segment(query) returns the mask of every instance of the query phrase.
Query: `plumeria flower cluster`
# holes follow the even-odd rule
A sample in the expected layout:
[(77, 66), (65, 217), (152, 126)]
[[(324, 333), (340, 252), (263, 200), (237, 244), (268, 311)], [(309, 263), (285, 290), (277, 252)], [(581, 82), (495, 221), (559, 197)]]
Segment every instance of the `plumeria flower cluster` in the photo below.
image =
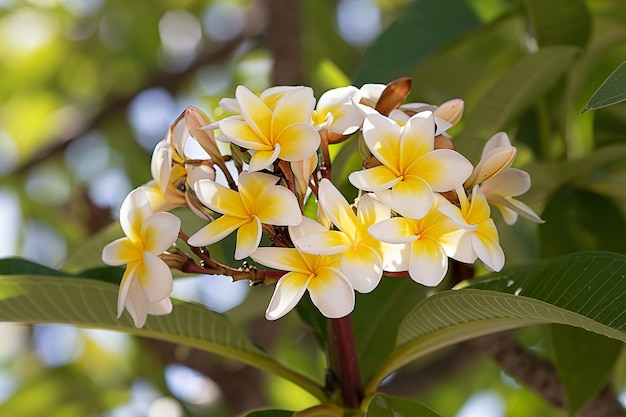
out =
[[(476, 167), (455, 149), (447, 130), (458, 123), (463, 113), (463, 100), (453, 99), (438, 106), (422, 103), (403, 103), (410, 91), (410, 79), (403, 78), (386, 85), (347, 86), (324, 92), (317, 102), (310, 87), (272, 87), (257, 95), (242, 85), (236, 88), (235, 97), (222, 99), (219, 106), (230, 115), (214, 122), (198, 109), (189, 106), (171, 126), (166, 138), (155, 147), (151, 167), (153, 179), (130, 193), (122, 206), (120, 222), (126, 236), (104, 247), (102, 260), (109, 265), (127, 265), (119, 291), (118, 316), (126, 308), (139, 328), (150, 314), (167, 314), (173, 309), (168, 297), (172, 288), (172, 267), (190, 273), (224, 274), (256, 284), (276, 284), (266, 312), (267, 319), (276, 320), (291, 311), (308, 291), (314, 305), (328, 318), (342, 318), (354, 310), (355, 292), (366, 293), (373, 291), (385, 275), (407, 275), (421, 285), (437, 287), (447, 274), (449, 258), (466, 264), (481, 260), (488, 270), (502, 270), (505, 258), (491, 213), (491, 205), (500, 210), (506, 223), (514, 224), (519, 215), (536, 222), (543, 222), (531, 208), (514, 198), (529, 190), (531, 180), (526, 172), (512, 167), (517, 152), (505, 133), (498, 133), (488, 140)], [(340, 189), (353, 189), (356, 199), (347, 199), (332, 181), (330, 147), (357, 140), (363, 162), (361, 168), (349, 174)], [(237, 267), (224, 265), (211, 258), (207, 246), (214, 244), (236, 232), (234, 259), (243, 263)], [(207, 224), (188, 237), (180, 228), (180, 220), (167, 210), (186, 205)], [(194, 140), (204, 152), (202, 157), (187, 155), (187, 145)], [(187, 247), (186, 251), (176, 246), (178, 237)]]

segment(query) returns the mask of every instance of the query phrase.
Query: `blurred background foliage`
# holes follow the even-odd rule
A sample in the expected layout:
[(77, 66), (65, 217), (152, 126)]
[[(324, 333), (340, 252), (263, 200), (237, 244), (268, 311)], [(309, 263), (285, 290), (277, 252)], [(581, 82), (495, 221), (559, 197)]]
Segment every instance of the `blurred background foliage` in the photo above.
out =
[[(506, 129), (519, 151), (517, 165), (530, 172), (534, 187), (522, 199), (543, 214), (546, 224), (538, 227), (522, 220), (510, 228), (497, 219), (508, 266), (582, 250), (608, 250), (625, 253), (626, 161), (626, 105), (620, 104), (579, 114), (593, 93), (626, 56), (626, 6), (620, 0), (298, 0), (163, 0), (141, 1), (103, 0), (0, 0), (0, 257), (17, 255), (58, 268), (71, 253), (89, 250), (96, 253), (109, 238), (90, 243), (90, 239), (114, 222), (126, 192), (150, 178), (149, 164), (152, 147), (163, 138), (169, 125), (187, 105), (198, 106), (214, 118), (220, 117), (219, 98), (233, 96), (236, 85), (243, 84), (258, 92), (274, 84), (307, 84), (319, 95), (327, 89), (348, 84), (385, 83), (403, 75), (414, 78), (410, 100), (437, 104), (459, 96), (466, 101), (465, 117), (453, 132), (458, 148), (476, 162), (483, 143), (495, 132)], [(299, 410), (315, 401), (286, 382), (244, 366), (171, 344), (106, 332), (54, 325), (22, 326), (3, 324), (0, 329), (0, 416), (228, 416), (262, 405)], [(387, 383), (389, 392), (418, 400), (444, 416), (565, 416), (465, 343), (410, 366)], [(249, 288), (214, 277), (178, 279), (175, 294), (225, 312), (274, 354), (320, 380), (324, 361), (295, 314), (270, 325), (261, 318), (271, 291), (265, 288)], [(386, 282), (374, 296), (360, 296), (355, 315), (356, 332), (382, 317), (375, 315), (382, 299), (388, 301), (385, 311), (399, 318), (426, 294), (418, 286)], [(544, 326), (517, 331), (515, 339), (539, 356), (552, 357), (551, 328)], [(355, 146), (347, 145), (336, 153), (335, 180), (345, 184), (345, 173), (360, 166)], [(626, 388), (626, 358), (617, 351), (612, 376), (618, 394)], [(388, 334), (371, 334), (356, 343), (380, 344), (383, 353), (395, 329)], [(389, 297), (410, 291), (415, 303), (405, 296), (394, 311)]]

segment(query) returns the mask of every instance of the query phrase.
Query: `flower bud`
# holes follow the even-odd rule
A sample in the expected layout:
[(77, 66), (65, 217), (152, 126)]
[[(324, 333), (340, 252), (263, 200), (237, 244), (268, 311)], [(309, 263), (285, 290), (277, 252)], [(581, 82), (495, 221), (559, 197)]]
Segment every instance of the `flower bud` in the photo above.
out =
[(434, 116), (438, 118), (442, 119), (448, 122), (452, 125), (455, 125), (461, 118), (463, 114), (464, 110), (464, 100), (456, 98), (445, 102), (438, 107), (434, 112)]
[(390, 82), (383, 91), (375, 107), (378, 112), (385, 116), (389, 115), (391, 111), (398, 108), (404, 101), (410, 92), (412, 83), (411, 78), (403, 77)]
[(316, 169), (318, 162), (317, 154), (313, 154), (310, 158), (298, 161), (294, 161), (290, 163), (294, 178), (296, 195), (300, 198), (303, 198), (307, 191), (311, 175)]
[(205, 113), (198, 109), (190, 106), (185, 111), (185, 120), (188, 128), (191, 135), (209, 155), (215, 164), (216, 163), (221, 168), (225, 168), (223, 157), (218, 147), (212, 131), (201, 129), (202, 127), (211, 123), (210, 118)]

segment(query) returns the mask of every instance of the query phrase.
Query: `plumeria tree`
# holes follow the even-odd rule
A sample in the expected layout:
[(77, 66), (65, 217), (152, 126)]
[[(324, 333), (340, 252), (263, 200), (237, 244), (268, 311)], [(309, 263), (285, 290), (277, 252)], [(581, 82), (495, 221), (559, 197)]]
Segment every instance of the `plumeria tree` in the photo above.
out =
[[(624, 386), (625, 290), (624, 147), (613, 137), (623, 128), (624, 66), (616, 62), (624, 36), (620, 7), (608, 1), (599, 5), (581, 0), (494, 1), (490, 7), (467, 1), (413, 1), (406, 4), (364, 54), (353, 48), (360, 64), (351, 78), (342, 73), (340, 62), (345, 58), (339, 49), (322, 60), (312, 44), (292, 43), (297, 2), (269, 1), (246, 8), (247, 24), (236, 39), (219, 44), (236, 56), (258, 37), (267, 35), (273, 58), (273, 80), (258, 84), (254, 75), (232, 79), (225, 94), (214, 94), (202, 104), (185, 103), (150, 146), (151, 158), (127, 157), (134, 169), (144, 173), (125, 196), (112, 225), (83, 238), (61, 267), (55, 269), (17, 257), (0, 260), (0, 320), (32, 324), (58, 323), (123, 332), (143, 337), (144, 351), (171, 362), (183, 361), (197, 351), (206, 355), (190, 364), (200, 370), (209, 361), (242, 364), (263, 372), (255, 384), (252, 377), (238, 377), (231, 390), (231, 407), (247, 417), (436, 417), (458, 412), (455, 396), (438, 381), (450, 379), (479, 352), (492, 358), (508, 385), (541, 398), (540, 405), (524, 408), (508, 404), (507, 415), (541, 414), (595, 416), (626, 416), (619, 399)], [(192, 276), (214, 281), (225, 276), (233, 283), (219, 297), (246, 282), (249, 296), (235, 309), (224, 313), (175, 295), (176, 283)], [(187, 13), (159, 20), (163, 48), (160, 60), (172, 60), (166, 72), (190, 74), (227, 52), (199, 52), (187, 62), (181, 45), (167, 50), (167, 27), (177, 19), (191, 25)], [(233, 406), (247, 391), (260, 391), (270, 378), (289, 384), (280, 395), (304, 400), (254, 402), (252, 409)], [(297, 329), (287, 343), (293, 359), (277, 346), (276, 329)], [(307, 45), (310, 61), (320, 60), (307, 78), (300, 71), (302, 45)], [(606, 54), (601, 65), (615, 72), (596, 77), (593, 63)], [(266, 7), (272, 23), (258, 23), (258, 7)], [(205, 415), (215, 411), (188, 406), (184, 415)], [(302, 4), (313, 20), (320, 7)], [(150, 417), (168, 409), (155, 406)], [(454, 387), (470, 385), (465, 378)]]

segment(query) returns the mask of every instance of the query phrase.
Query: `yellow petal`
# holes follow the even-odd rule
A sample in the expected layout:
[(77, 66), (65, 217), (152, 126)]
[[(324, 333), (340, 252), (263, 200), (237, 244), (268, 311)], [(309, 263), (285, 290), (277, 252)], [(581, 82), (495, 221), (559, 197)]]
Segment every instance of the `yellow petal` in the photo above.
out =
[(316, 276), (309, 281), (308, 288), (313, 304), (317, 307), (324, 316), (330, 318), (338, 318), (343, 317), (351, 313), (354, 308), (355, 298), (354, 291), (348, 280), (338, 270), (331, 268), (323, 268), (317, 272)]
[(265, 224), (287, 226), (297, 226), (302, 220), (302, 214), (296, 197), (291, 191), (284, 187), (280, 186), (272, 186), (257, 196), (255, 211), (261, 222)]
[(261, 136), (244, 121), (233, 118), (225, 118), (218, 123), (223, 135), (227, 137), (230, 142), (247, 149), (258, 150), (264, 150), (273, 149), (273, 146), (267, 137)]
[(144, 251), (143, 261), (140, 265), (137, 271), (137, 278), (139, 283), (149, 302), (153, 302), (160, 301), (169, 296), (172, 290), (173, 286), (172, 274), (170, 269), (167, 264), (156, 255), (149, 252)]
[(307, 275), (311, 273), (311, 267), (306, 261), (303, 256), (303, 254), (294, 248), (286, 248), (262, 247), (254, 251), (250, 256), (254, 261), (271, 268), (286, 271), (300, 272)]
[(236, 89), (236, 97), (242, 117), (255, 134), (264, 139), (264, 143), (269, 143), (269, 139), (271, 134), (272, 112), (262, 100), (245, 87), (240, 85)]
[(133, 244), (128, 238), (124, 237), (125, 238), (120, 238), (108, 244), (103, 248), (102, 255), (102, 259), (105, 264), (115, 266), (128, 264), (142, 259), (142, 251)]
[(147, 218), (142, 228), (141, 234), (144, 245), (143, 246), (145, 250), (157, 255), (166, 251), (177, 239), (179, 232), (181, 223), (180, 219), (171, 213), (161, 212), (153, 214)]
[(249, 171), (253, 172), (258, 171), (265, 169), (270, 168), (279, 155), (281, 150), (280, 144), (276, 144), (273, 149), (263, 150), (259, 150), (254, 153), (251, 158), (249, 164)]
[(292, 89), (284, 94), (276, 104), (272, 115), (271, 136), (275, 138), (291, 125), (295, 123), (302, 123), (307, 124), (311, 122), (312, 115), (315, 104), (315, 100), (311, 87), (298, 87)]
[(320, 145), (320, 137), (318, 132), (311, 125), (302, 123), (297, 123), (290, 125), (280, 132), (280, 133), (275, 139), (275, 143), (280, 145), (280, 158), (287, 161), (296, 161), (311, 158)]
[(443, 279), (447, 273), (448, 263), (448, 259), (443, 249), (438, 243), (431, 239), (427, 238), (423, 238), (413, 242), (410, 249), (409, 274), (413, 280), (423, 285), (431, 287), (437, 286)]
[(290, 272), (281, 277), (276, 286), (266, 312), (266, 318), (269, 320), (275, 320), (281, 318), (295, 307), (302, 297), (307, 288), (308, 283), (311, 278), (309, 274), (294, 272)]
[(401, 178), (396, 175), (396, 173), (385, 166), (377, 166), (375, 167), (359, 171), (352, 172), (349, 176), (349, 181), (357, 188), (366, 191), (379, 191), (388, 189), (401, 181)]
[(202, 228), (188, 239), (188, 243), (192, 246), (200, 247), (212, 244), (224, 238), (244, 224), (250, 221), (250, 218), (244, 218), (234, 217), (227, 215), (223, 215)]
[(319, 195), (319, 203), (322, 207), (326, 215), (330, 218), (331, 222), (351, 239), (356, 238), (356, 216), (346, 200), (343, 196), (328, 179), (323, 179), (320, 183), (318, 197)]
[(195, 185), (195, 191), (198, 198), (202, 203), (212, 210), (226, 215), (245, 219), (249, 219), (250, 215), (247, 210), (242, 201), (239, 193), (210, 180), (198, 180)]

